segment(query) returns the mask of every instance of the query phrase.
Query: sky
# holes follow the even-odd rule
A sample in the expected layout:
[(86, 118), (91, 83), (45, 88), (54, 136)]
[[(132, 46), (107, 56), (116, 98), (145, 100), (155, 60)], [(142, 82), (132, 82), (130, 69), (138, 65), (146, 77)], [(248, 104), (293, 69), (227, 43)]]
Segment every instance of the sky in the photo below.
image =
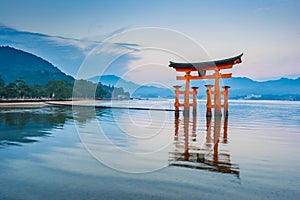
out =
[[(169, 60), (178, 61), (202, 61), (227, 58), (243, 53), (243, 62), (232, 69), (233, 76), (249, 77), (255, 80), (264, 80), (285, 77), (294, 78), (300, 76), (300, 1), (294, 0), (256, 0), (248, 1), (218, 0), (214, 1), (204, 0), (187, 1), (171, 0), (154, 0), (150, 1), (126, 0), (103, 1), (61, 0), (42, 1), (38, 0), (0, 0), (0, 24), (7, 26), (19, 31), (43, 34), (49, 36), (56, 37), (56, 43), (63, 42), (74, 46), (82, 52), (83, 57), (72, 63), (73, 69), (62, 59), (56, 59), (54, 55), (55, 47), (49, 58), (65, 72), (74, 76), (92, 69), (88, 64), (99, 67), (86, 76), (96, 75), (105, 71), (124, 76), (128, 79), (139, 83), (148, 82), (156, 82), (163, 79), (162, 84), (173, 84), (175, 80), (175, 72), (167, 66)], [(23, 47), (27, 50), (39, 54), (36, 47), (32, 47), (28, 41)], [(92, 54), (98, 52), (100, 47), (102, 55), (95, 60)], [(103, 66), (105, 62), (112, 66), (107, 70)], [(48, 58), (48, 54), (41, 49), (42, 56)], [(86, 41), (94, 41), (93, 45), (87, 44)], [(96, 45), (105, 44), (105, 48)], [(13, 39), (14, 35), (7, 35)], [(70, 58), (64, 56), (65, 61)], [(103, 69), (98, 70), (100, 65)]]

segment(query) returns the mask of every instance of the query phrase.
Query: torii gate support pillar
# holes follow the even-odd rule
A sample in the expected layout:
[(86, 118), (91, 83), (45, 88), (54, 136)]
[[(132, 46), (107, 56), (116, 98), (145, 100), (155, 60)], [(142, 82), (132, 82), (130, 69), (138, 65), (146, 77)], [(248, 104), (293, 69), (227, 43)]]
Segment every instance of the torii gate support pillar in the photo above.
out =
[(227, 118), (228, 114), (228, 89), (231, 87), (229, 86), (225, 86), (223, 87), (224, 89), (224, 114)]
[(215, 81), (214, 90), (213, 95), (214, 93), (214, 115), (218, 116), (222, 116), (222, 109), (221, 98), (220, 83), (219, 79), (221, 76), (219, 70), (215, 70), (214, 77)]
[(207, 89), (206, 94), (207, 92), (207, 98), (206, 111), (206, 115), (207, 117), (211, 117), (212, 115), (212, 97), (211, 99), (212, 95), (212, 89), (213, 85), (205, 85), (205, 86)]
[(197, 91), (198, 87), (192, 87), (193, 91), (192, 90), (193, 98), (193, 105), (192, 103), (193, 109), (193, 115), (196, 115), (197, 113)]
[(175, 117), (178, 118), (179, 116), (179, 106), (180, 108), (179, 98), (180, 90), (178, 90), (182, 87), (180, 86), (173, 86), (175, 89), (175, 104), (174, 102), (175, 110)]

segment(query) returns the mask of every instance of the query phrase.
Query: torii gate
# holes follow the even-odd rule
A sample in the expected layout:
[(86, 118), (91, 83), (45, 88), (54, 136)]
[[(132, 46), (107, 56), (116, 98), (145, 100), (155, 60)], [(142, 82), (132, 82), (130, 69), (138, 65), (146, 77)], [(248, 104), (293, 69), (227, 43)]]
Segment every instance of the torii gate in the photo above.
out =
[[(179, 90), (181, 86), (174, 86), (175, 90), (175, 113), (178, 118), (179, 114), (179, 107), (182, 106), (184, 107), (184, 114), (189, 113), (190, 106), (193, 106), (194, 113), (196, 113), (197, 101), (196, 102), (197, 91), (198, 87), (193, 87), (193, 91), (190, 91), (190, 80), (214, 79), (214, 85), (205, 85), (207, 88), (207, 111), (206, 116), (212, 116), (211, 109), (214, 108), (214, 115), (222, 115), (221, 107), (224, 107), (224, 115), (227, 116), (228, 114), (228, 92), (229, 86), (225, 86), (223, 92), (221, 92), (220, 87), (220, 78), (232, 78), (232, 73), (225, 74), (221, 74), (219, 70), (226, 69), (230, 69), (234, 65), (242, 62), (241, 58), (243, 53), (239, 55), (231, 58), (220, 60), (206, 62), (192, 63), (177, 63), (170, 61), (169, 67), (173, 67), (177, 72), (185, 72), (185, 76), (177, 76), (176, 79), (179, 80), (185, 80), (185, 90), (181, 91)], [(179, 101), (179, 95), (184, 93), (184, 102), (182, 105)], [(193, 94), (193, 104), (190, 104), (189, 101), (190, 94)], [(206, 71), (212, 70), (215, 72), (211, 75), (206, 75)], [(192, 71), (198, 71), (199, 76), (191, 75)], [(224, 105), (221, 104), (221, 95), (224, 95)], [(214, 98), (214, 103), (212, 106), (211, 98), (212, 94)], [(212, 92), (212, 87), (215, 89)]]

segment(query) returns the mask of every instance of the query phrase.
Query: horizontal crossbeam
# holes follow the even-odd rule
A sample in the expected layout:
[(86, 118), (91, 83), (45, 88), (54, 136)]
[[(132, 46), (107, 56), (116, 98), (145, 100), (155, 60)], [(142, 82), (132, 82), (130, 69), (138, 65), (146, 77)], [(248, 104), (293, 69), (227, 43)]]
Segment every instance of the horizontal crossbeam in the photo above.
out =
[[(211, 79), (215, 79), (215, 75), (208, 75), (204, 76), (189, 76), (189, 79), (192, 80), (196, 80)], [(219, 76), (217, 77), (222, 78), (230, 78), (232, 77), (232, 73), (228, 73), (230, 74), (222, 74)], [(184, 76), (176, 76), (176, 79), (179, 80), (186, 80), (186, 77)]]
[[(186, 92), (184, 91), (179, 91), (179, 94), (186, 94)], [(193, 91), (189, 91), (190, 96), (191, 95), (195, 93)]]

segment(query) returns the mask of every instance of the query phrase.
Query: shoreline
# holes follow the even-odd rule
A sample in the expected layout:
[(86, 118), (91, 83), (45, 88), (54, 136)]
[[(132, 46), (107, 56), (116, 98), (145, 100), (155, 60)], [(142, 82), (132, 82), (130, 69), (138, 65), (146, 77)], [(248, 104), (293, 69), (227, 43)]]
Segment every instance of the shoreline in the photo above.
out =
[[(0, 110), (7, 109), (24, 109), (50, 107), (54, 107), (61, 106), (70, 107), (74, 106), (81, 107), (85, 107), (106, 108), (125, 109), (142, 110), (146, 110), (175, 111), (175, 109), (173, 108), (149, 108), (135, 107), (119, 106), (101, 105), (99, 104), (104, 103), (111, 102), (111, 100), (95, 100), (91, 99), (73, 100), (44, 100), (46, 99), (38, 100), (32, 100), (28, 99), (30, 100), (0, 100)], [(266, 103), (274, 102), (279, 103), (300, 103), (300, 101), (293, 101), (271, 100), (237, 100), (229, 99), (229, 102), (248, 102), (257, 103), (257, 102), (265, 104)], [(201, 99), (197, 101), (205, 102), (206, 101)], [(113, 101), (117, 101), (119, 100), (115, 100)], [(94, 105), (97, 104), (99, 105)]]
[(0, 109), (5, 108), (39, 108), (46, 107), (47, 105), (46, 103), (42, 102), (13, 102), (7, 103), (9, 102), (2, 103), (1, 101), (0, 105)]
[(68, 106), (79, 105), (77, 106), (84, 105), (98, 103), (102, 103), (105, 101), (103, 100), (52, 100), (54, 101), (48, 100), (6, 100), (4, 101), (0, 101), (0, 109), (5, 108), (39, 108), (53, 106)]
[(146, 110), (167, 111), (175, 111), (175, 109), (161, 108), (149, 108), (135, 107), (117, 106), (97, 105), (94, 104), (106, 103), (104, 102), (108, 102), (111, 100), (95, 100), (89, 99), (91, 100), (85, 99), (87, 100), (59, 100), (47, 101), (43, 100), (39, 101), (35, 100), (36, 101), (21, 101), (1, 102), (0, 100), (0, 110), (3, 109), (12, 109), (33, 108), (54, 107), (60, 106), (69, 107), (75, 106), (78, 107), (85, 107), (104, 108), (118, 109), (139, 110)]

